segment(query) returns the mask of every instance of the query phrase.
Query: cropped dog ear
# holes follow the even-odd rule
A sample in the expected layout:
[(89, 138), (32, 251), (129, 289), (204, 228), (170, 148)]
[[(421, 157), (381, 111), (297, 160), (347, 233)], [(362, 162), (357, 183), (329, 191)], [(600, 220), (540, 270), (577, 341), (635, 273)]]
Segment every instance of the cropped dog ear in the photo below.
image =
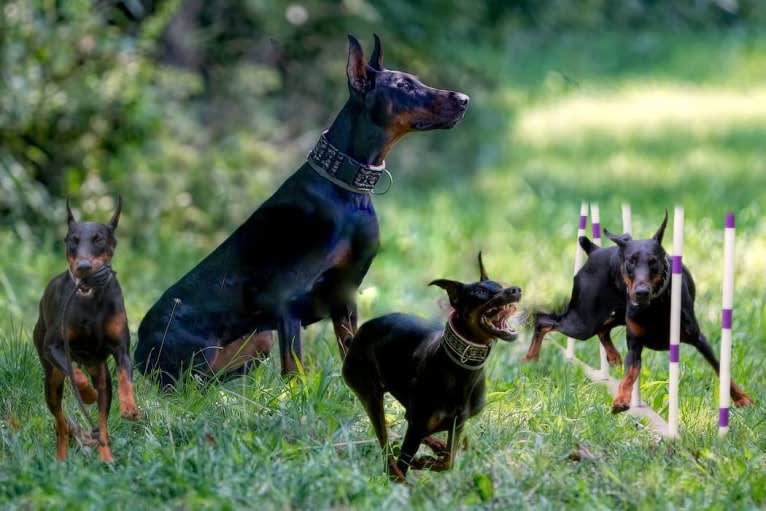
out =
[(662, 244), (662, 241), (666, 227), (668, 219), (668, 213), (666, 208), (664, 218), (660, 226), (657, 231), (652, 238), (652, 239), (656, 241), (660, 244)]
[(113, 233), (116, 229), (119, 222), (122, 206), (122, 200), (121, 195), (118, 195), (116, 209), (111, 219), (108, 224)]
[(599, 248), (599, 247), (586, 236), (581, 236), (577, 239), (582, 249), (589, 255), (594, 251)]
[(440, 287), (446, 291), (449, 297), (451, 305), (456, 306), (459, 300), (460, 293), (463, 288), (463, 284), (457, 281), (446, 279), (438, 279), (429, 283), (429, 285), (434, 285)]
[(383, 53), (381, 41), (377, 34), (373, 34), (374, 38), (374, 49), (370, 57), (369, 62), (369, 66), (378, 71), (383, 70)]
[(70, 200), (68, 196), (66, 200), (67, 220), (68, 224), (71, 224), (76, 222), (72, 211), (70, 205)]
[(478, 262), (480, 273), (480, 281), (484, 281), (489, 280), (489, 276), (488, 278), (483, 262), (482, 258), (482, 254), (481, 250), (478, 254)]
[(348, 34), (349, 46), (349, 50), (347, 66), (347, 75), (350, 92), (354, 94), (364, 95), (370, 90), (374, 71), (365, 61), (362, 48), (359, 42), (353, 35)]
[(621, 248), (624, 248), (628, 242), (632, 240), (632, 238), (629, 234), (625, 233), (620, 235), (613, 234), (606, 229), (603, 229), (605, 236)]

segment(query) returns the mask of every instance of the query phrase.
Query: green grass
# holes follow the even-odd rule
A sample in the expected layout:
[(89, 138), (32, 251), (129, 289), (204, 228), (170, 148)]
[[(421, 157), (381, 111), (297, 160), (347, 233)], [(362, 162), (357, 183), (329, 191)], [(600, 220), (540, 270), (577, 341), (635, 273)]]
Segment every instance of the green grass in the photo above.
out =
[[(739, 113), (731, 111), (751, 93), (760, 98), (766, 83), (766, 38), (757, 34), (729, 34), (569, 37), (537, 47), (530, 43), (479, 52), (474, 65), (496, 66), (503, 88), (477, 93), (466, 126), (402, 142), (388, 164), (398, 179), (390, 193), (375, 199), (381, 221), (382, 249), (360, 291), (360, 314), (363, 320), (394, 310), (439, 316), (440, 291), (425, 284), (434, 278), (476, 279), (475, 253), (482, 248), (490, 276), (522, 286), (528, 308), (564, 303), (570, 291), (576, 220), (581, 199), (600, 202), (603, 226), (619, 231), (621, 202), (633, 204), (634, 232), (643, 238), (654, 232), (665, 209), (681, 203), (686, 207), (685, 260), (698, 282), (697, 314), (711, 342), (718, 347), (723, 213), (730, 208), (738, 213), (736, 296), (733, 375), (756, 401), (755, 408), (734, 411), (731, 434), (721, 440), (717, 435), (717, 381), (707, 364), (688, 347), (682, 348), (681, 440), (660, 441), (633, 417), (610, 415), (610, 395), (562, 360), (558, 350), (546, 344), (536, 364), (520, 362), (530, 331), (514, 345), (500, 344), (488, 366), (488, 407), (465, 428), (471, 448), (461, 452), (451, 473), (413, 472), (410, 486), (389, 484), (382, 472), (382, 459), (363, 409), (343, 383), (331, 327), (324, 322), (305, 331), (306, 376), (286, 383), (273, 358), (245, 378), (205, 387), (190, 379), (177, 393), (163, 394), (138, 375), (136, 393), (145, 417), (134, 424), (120, 419), (115, 406), (110, 423), (115, 463), (105, 467), (92, 450), (71, 449), (68, 461), (55, 464), (52, 420), (44, 404), (41, 372), (30, 338), (40, 295), (48, 278), (64, 266), (59, 243), (51, 236), (35, 245), (0, 236), (0, 494), (2, 508), (110, 509), (115, 508), (201, 509), (447, 508), (744, 509), (766, 506), (765, 330), (766, 232), (766, 121), (762, 102)], [(213, 246), (192, 235), (165, 235), (146, 248), (121, 238), (115, 264), (124, 288), (133, 338), (140, 318), (160, 292)], [(644, 398), (662, 415), (667, 413), (667, 355), (648, 352), (642, 375)], [(467, 142), (479, 148), (472, 168), (450, 166)], [(388, 409), (392, 431), (400, 437), (404, 430), (402, 409), (391, 402)], [(578, 356), (596, 365), (597, 341), (578, 344)], [(595, 455), (593, 460), (569, 461), (568, 456), (582, 446)], [(647, 107), (641, 91), (654, 91), (664, 100)], [(577, 79), (577, 87), (560, 80), (560, 75)], [(74, 416), (76, 407), (69, 396), (65, 407)], [(617, 346), (624, 351), (621, 331), (615, 331)], [(690, 108), (675, 109), (681, 97)]]

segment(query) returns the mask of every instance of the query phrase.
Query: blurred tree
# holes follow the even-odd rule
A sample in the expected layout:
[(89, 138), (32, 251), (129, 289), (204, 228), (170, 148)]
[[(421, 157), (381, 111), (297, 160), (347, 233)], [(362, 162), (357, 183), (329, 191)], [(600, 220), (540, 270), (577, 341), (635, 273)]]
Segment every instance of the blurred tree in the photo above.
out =
[[(353, 32), (369, 46), (373, 30), (383, 37), (386, 62), (418, 73), (428, 82), (470, 91), (473, 96), (499, 89), (498, 77), (475, 48), (508, 48), (510, 34), (532, 33), (547, 41), (565, 31), (702, 28), (736, 25), (745, 27), (765, 22), (762, 0), (487, 0), (483, 2), (332, 0), (1, 0), (0, 5), (0, 222), (27, 237), (39, 223), (60, 219), (65, 194), (78, 194), (87, 213), (110, 207), (103, 194), (122, 192), (128, 204), (151, 204), (132, 214), (137, 239), (152, 240), (149, 229), (184, 229), (218, 238), (252, 209), (254, 196), (263, 197), (309, 148), (318, 129), (328, 123), (347, 95), (343, 70), (346, 54), (344, 33)], [(454, 169), (474, 169), (480, 156), (474, 140), (458, 137), (450, 147), (449, 162)], [(420, 159), (439, 154), (436, 136), (411, 143)], [(508, 123), (489, 107), (483, 116), (469, 116), (465, 123)]]

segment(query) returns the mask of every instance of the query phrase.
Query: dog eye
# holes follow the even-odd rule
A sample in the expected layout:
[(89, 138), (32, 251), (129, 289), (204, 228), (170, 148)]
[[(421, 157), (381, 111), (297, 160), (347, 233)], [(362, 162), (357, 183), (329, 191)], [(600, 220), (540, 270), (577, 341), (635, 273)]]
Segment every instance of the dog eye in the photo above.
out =
[(413, 86), (410, 82), (405, 80), (400, 80), (402, 81), (397, 82), (397, 87), (404, 90), (408, 92), (413, 90)]
[(73, 236), (69, 238), (70, 243), (76, 245), (78, 244), (80, 240), (79, 237), (75, 236)]
[(94, 235), (92, 238), (92, 242), (94, 243), (98, 243), (102, 241), (102, 237), (99, 235)]

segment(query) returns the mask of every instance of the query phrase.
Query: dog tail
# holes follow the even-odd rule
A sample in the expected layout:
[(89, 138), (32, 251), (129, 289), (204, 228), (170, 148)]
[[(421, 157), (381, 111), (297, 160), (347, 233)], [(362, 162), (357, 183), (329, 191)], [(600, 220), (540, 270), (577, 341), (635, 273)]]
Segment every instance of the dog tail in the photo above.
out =
[(589, 238), (585, 236), (578, 237), (578, 241), (583, 250), (589, 255), (594, 251), (599, 248), (596, 244), (592, 242)]

